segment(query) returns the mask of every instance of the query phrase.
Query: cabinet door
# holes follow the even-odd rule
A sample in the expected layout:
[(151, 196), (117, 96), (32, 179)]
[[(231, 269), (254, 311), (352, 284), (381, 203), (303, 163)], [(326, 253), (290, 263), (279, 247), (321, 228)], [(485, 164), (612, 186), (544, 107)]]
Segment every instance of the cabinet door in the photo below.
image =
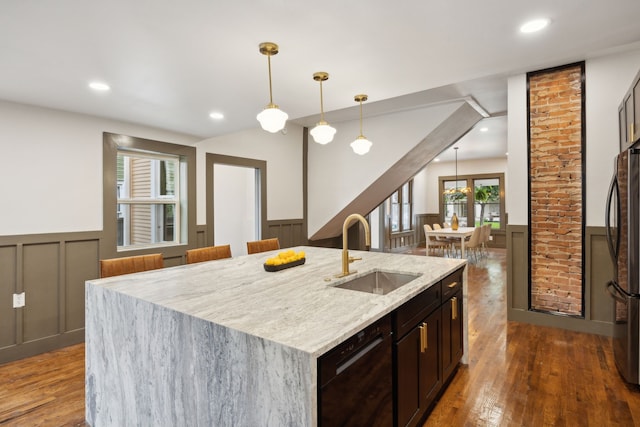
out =
[(634, 111), (633, 94), (632, 90), (625, 99), (624, 103), (625, 105), (625, 114), (626, 118), (625, 119), (627, 135), (627, 146), (634, 141), (634, 137), (633, 133), (638, 132), (634, 128)]
[(420, 363), (420, 340), (421, 336), (419, 327), (416, 327), (395, 344), (396, 348), (396, 379), (397, 395), (396, 393), (397, 423), (398, 426), (406, 426), (415, 425), (420, 417), (419, 375), (418, 375)]
[(421, 342), (420, 365), (420, 378), (419, 391), (421, 399), (421, 408), (425, 410), (433, 403), (442, 385), (442, 372), (439, 353), (441, 326), (441, 311), (439, 310), (429, 316), (418, 328), (423, 335)]
[(624, 107), (624, 102), (619, 109), (619, 131), (620, 151), (622, 152), (628, 148), (627, 139), (627, 131), (628, 131), (626, 123), (626, 115)]
[(463, 348), (463, 333), (462, 329), (463, 323), (462, 315), (463, 315), (462, 295), (460, 291), (442, 305), (442, 346), (441, 351), (443, 372), (442, 377), (443, 381), (446, 382), (457, 365), (462, 356)]
[(439, 352), (440, 330), (440, 310), (437, 310), (416, 326), (404, 337), (396, 343), (397, 369), (396, 373), (397, 383), (397, 426), (417, 426), (424, 416), (427, 409), (433, 402), (442, 385)]

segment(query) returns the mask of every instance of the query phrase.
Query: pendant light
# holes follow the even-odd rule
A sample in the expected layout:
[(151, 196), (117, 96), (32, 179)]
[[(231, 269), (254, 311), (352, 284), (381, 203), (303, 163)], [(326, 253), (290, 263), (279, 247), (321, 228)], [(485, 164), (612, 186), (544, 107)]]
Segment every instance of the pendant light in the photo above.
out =
[(278, 53), (278, 45), (270, 42), (264, 42), (259, 45), (259, 52), (268, 57), (269, 81), (269, 91), (270, 101), (263, 111), (257, 115), (257, 119), (260, 123), (262, 128), (267, 131), (273, 133), (277, 132), (283, 129), (288, 118), (288, 114), (279, 109), (277, 105), (273, 103), (272, 94), (272, 90), (271, 67), (270, 58)]
[(323, 103), (323, 99), (322, 82), (328, 80), (329, 74), (325, 72), (317, 72), (313, 74), (313, 80), (320, 82), (320, 107), (321, 113), (320, 120), (314, 128), (310, 132), (313, 137), (315, 142), (323, 145), (332, 141), (337, 129), (332, 127), (324, 120)]
[(363, 134), (362, 127), (362, 102), (367, 100), (368, 96), (365, 94), (355, 95), (354, 100), (360, 103), (360, 135), (350, 144), (353, 150), (356, 154), (363, 155), (369, 152), (372, 144)]
[(470, 188), (466, 186), (462, 188), (458, 188), (458, 175), (457, 154), (459, 147), (454, 147), (455, 153), (455, 184), (454, 188), (451, 188), (444, 191), (444, 194), (451, 195), (458, 193), (465, 194), (470, 193)]

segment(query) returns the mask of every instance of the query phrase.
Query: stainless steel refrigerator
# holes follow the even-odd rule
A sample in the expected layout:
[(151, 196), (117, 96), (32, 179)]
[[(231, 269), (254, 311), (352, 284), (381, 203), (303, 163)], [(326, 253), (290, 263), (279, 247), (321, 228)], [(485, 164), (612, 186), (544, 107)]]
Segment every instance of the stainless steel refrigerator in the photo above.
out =
[(640, 363), (640, 265), (639, 258), (640, 222), (640, 149), (632, 147), (622, 152), (616, 157), (615, 168), (607, 199), (606, 225), (608, 246), (614, 266), (613, 279), (607, 283), (607, 290), (613, 298), (614, 312), (614, 327), (613, 348), (617, 368), (627, 382), (640, 385), (639, 371)]

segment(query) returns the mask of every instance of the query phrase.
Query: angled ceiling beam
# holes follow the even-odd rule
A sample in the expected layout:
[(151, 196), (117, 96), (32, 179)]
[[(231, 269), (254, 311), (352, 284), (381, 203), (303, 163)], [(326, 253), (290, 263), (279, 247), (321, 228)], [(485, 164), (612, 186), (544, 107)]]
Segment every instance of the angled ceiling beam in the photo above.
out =
[(476, 123), (485, 117), (476, 109), (467, 102), (462, 105), (413, 148), (408, 152), (343, 209), (313, 235), (309, 240), (319, 240), (337, 237), (342, 234), (342, 226), (346, 217), (354, 212), (366, 216), (378, 206), (396, 190), (415, 175), (438, 155), (447, 148), (454, 144), (468, 132)]

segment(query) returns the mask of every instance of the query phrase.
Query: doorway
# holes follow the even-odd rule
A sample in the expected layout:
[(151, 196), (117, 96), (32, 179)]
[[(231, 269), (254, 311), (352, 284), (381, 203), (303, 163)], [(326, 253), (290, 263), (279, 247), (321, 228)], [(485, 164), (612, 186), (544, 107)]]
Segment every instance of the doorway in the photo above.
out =
[(206, 159), (207, 225), (207, 245), (230, 244), (233, 256), (247, 254), (246, 241), (263, 239), (263, 233), (266, 228), (266, 162), (258, 160), (207, 153)]

